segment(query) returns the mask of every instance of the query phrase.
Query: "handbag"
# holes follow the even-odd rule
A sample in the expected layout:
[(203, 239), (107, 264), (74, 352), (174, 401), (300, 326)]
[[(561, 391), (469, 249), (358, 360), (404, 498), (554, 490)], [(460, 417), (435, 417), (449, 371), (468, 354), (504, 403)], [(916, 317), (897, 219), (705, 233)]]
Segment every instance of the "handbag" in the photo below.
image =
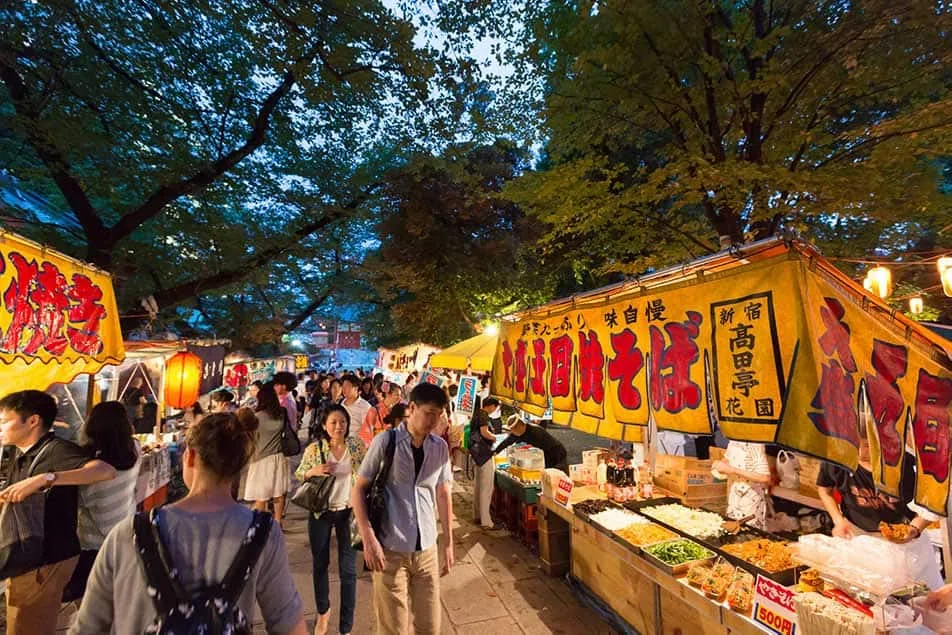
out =
[[(46, 491), (33, 494), (20, 503), (4, 503), (0, 509), (0, 580), (7, 579), (40, 568), (44, 563), (44, 528), (46, 495)], [(31, 477), (41, 457), (52, 443), (48, 442), (40, 449), (26, 474)], [(11, 476), (13, 467), (11, 460)]]
[[(321, 513), (327, 510), (335, 479), (335, 476), (321, 475), (323, 476), (310, 477), (298, 487), (291, 497), (291, 502), (313, 513)], [(323, 448), (323, 441), (317, 441), (323, 465), (327, 463)]]
[(288, 457), (296, 456), (301, 453), (302, 449), (300, 440), (295, 429), (292, 427), (286, 410), (284, 412), (284, 420), (281, 435), (281, 449), (283, 454)]
[[(395, 449), (396, 430), (392, 429), (386, 432), (388, 436), (386, 452), (384, 458), (365, 495), (365, 500), (369, 522), (376, 536), (383, 537), (383, 523), (386, 512), (386, 507), (388, 496), (386, 485), (392, 465)], [(355, 519), (352, 518), (351, 532), (352, 546), (358, 550), (362, 550), (363, 546)]]

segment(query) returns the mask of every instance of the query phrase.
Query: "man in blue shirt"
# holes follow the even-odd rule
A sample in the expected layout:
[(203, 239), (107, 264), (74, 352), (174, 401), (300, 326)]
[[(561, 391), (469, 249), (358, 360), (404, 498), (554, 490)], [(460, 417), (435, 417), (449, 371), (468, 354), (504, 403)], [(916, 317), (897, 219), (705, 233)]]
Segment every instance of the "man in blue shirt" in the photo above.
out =
[[(414, 616), (413, 632), (417, 635), (437, 635), (440, 631), (441, 607), (439, 577), (447, 574), (454, 563), (452, 528), (451, 470), (448, 447), (444, 441), (431, 433), (439, 423), (447, 403), (445, 391), (433, 385), (424, 383), (414, 387), (409, 396), (408, 423), (395, 429), (393, 462), (386, 482), (387, 499), (383, 535), (378, 537), (369, 521), (365, 495), (385, 459), (390, 433), (376, 435), (361, 465), (352, 495), (352, 505), (364, 546), (365, 561), (373, 573), (373, 592), (378, 634), (401, 635), (407, 632), (410, 605)], [(443, 544), (437, 549), (436, 510), (443, 530)], [(443, 556), (442, 571), (439, 565), (439, 551)]]

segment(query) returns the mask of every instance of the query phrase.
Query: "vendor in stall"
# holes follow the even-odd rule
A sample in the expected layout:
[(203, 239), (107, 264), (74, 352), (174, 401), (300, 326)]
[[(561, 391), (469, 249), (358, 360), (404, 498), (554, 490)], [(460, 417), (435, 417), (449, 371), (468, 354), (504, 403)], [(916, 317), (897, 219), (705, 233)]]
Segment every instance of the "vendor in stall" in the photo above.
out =
[(767, 518), (771, 515), (772, 509), (769, 488), (772, 477), (764, 444), (730, 441), (723, 459), (713, 462), (712, 472), (716, 478), (729, 477), (730, 485), (728, 496), (727, 517), (736, 520), (750, 518), (749, 524), (766, 531)]
[(510, 421), (509, 436), (500, 443), (494, 450), (494, 454), (498, 454), (506, 448), (516, 443), (524, 443), (543, 450), (546, 469), (551, 468), (559, 469), (568, 474), (567, 452), (563, 444), (540, 426), (533, 424), (528, 424), (520, 419), (512, 417)]
[[(935, 590), (943, 584), (930, 540), (923, 533), (926, 527), (937, 518), (920, 508), (911, 509), (910, 505), (914, 498), (916, 477), (914, 468), (915, 460), (911, 457), (906, 457), (900, 484), (900, 497), (896, 498), (877, 490), (872, 473), (869, 444), (865, 439), (860, 442), (858, 465), (855, 471), (824, 461), (817, 478), (818, 493), (825, 509), (834, 521), (833, 536), (847, 539), (859, 535), (880, 532), (880, 523), (891, 525), (908, 525), (906, 545), (909, 554), (917, 556), (906, 560), (922, 563), (922, 569), (914, 573), (913, 577), (923, 581)], [(840, 494), (841, 502), (837, 503), (834, 497), (834, 490)]]

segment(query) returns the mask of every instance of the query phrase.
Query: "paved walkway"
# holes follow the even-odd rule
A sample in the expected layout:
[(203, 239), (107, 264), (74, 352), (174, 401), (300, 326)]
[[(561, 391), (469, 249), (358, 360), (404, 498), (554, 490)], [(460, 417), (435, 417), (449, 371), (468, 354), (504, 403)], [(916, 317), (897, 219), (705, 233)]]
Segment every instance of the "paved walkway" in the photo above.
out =
[[(472, 524), (472, 483), (457, 472), (454, 496), (455, 525), (454, 530), (456, 564), (449, 575), (440, 581), (443, 611), (442, 635), (528, 635), (561, 634), (611, 635), (615, 632), (600, 620), (596, 614), (579, 604), (561, 579), (548, 577), (541, 569), (539, 558), (504, 531), (485, 531)], [(291, 570), (297, 588), (303, 600), (309, 629), (313, 628), (316, 612), (313, 591), (311, 554), (307, 535), (305, 511), (292, 505), (288, 515), (286, 535)], [(373, 633), (373, 613), (370, 573), (364, 572), (362, 563), (358, 565), (357, 609), (353, 634), (368, 635)], [(331, 544), (331, 616), (329, 634), (338, 634), (339, 586), (336, 546)], [(60, 611), (60, 628), (64, 632), (75, 609), (69, 604)], [(260, 617), (256, 616), (256, 633), (265, 633)]]

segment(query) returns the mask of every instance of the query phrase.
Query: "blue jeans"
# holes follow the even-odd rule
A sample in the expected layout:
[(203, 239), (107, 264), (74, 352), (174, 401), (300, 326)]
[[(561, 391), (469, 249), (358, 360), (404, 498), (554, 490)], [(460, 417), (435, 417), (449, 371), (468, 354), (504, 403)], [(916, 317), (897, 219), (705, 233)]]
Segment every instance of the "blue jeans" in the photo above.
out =
[(350, 527), (351, 509), (324, 512), (316, 519), (312, 513), (308, 519), (308, 534), (312, 553), (314, 592), (317, 611), (322, 615), (330, 609), (328, 572), (330, 557), (330, 541), (332, 528), (336, 532), (341, 589), (341, 601), (339, 623), (339, 633), (350, 633), (353, 627), (356, 598), (356, 580), (357, 576), (356, 553), (351, 544)]

